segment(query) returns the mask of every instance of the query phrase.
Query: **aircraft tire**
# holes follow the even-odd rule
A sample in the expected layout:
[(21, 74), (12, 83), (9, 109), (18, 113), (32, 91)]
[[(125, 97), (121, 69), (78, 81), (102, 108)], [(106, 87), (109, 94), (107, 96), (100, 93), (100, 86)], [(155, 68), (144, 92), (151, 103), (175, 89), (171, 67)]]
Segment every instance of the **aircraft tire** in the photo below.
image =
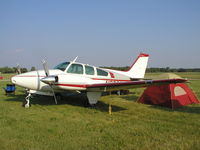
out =
[(30, 102), (28, 105), (28, 102), (25, 100), (22, 105), (22, 107), (27, 108), (31, 107), (31, 106)]
[(95, 108), (96, 104), (90, 104), (88, 99), (86, 98), (84, 101), (84, 107), (91, 108)]
[(89, 101), (87, 98), (84, 100), (84, 107), (89, 107), (90, 106)]

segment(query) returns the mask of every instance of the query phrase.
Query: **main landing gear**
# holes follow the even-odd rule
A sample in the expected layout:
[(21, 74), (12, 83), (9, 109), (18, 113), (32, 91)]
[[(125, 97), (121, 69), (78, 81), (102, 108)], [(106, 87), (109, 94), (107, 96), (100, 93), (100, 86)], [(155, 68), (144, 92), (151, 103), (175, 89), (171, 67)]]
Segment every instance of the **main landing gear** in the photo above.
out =
[(89, 98), (86, 98), (83, 103), (84, 107), (91, 108), (95, 108), (96, 104), (90, 104), (89, 100), (87, 99)]
[(95, 107), (97, 103), (100, 98), (101, 94), (101, 92), (87, 92), (87, 97), (84, 103), (85, 108), (86, 107), (89, 107), (94, 108)]

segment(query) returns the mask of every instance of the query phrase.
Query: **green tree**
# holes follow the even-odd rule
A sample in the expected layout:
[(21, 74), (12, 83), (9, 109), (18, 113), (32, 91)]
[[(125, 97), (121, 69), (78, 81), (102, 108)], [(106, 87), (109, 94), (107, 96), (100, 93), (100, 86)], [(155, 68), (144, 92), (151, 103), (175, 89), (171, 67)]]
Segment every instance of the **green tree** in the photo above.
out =
[(27, 68), (21, 68), (21, 73), (25, 73), (28, 72)]
[(35, 66), (31, 67), (31, 71), (35, 71), (37, 69), (34, 67)]

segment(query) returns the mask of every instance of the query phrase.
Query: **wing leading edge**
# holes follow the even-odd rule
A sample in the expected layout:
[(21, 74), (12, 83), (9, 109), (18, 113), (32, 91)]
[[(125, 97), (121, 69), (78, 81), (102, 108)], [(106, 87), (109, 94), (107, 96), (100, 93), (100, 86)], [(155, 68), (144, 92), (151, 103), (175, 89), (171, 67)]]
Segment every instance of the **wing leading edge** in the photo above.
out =
[(134, 88), (138, 88), (150, 86), (157, 85), (176, 83), (182, 83), (188, 81), (184, 79), (164, 79), (162, 80), (148, 80), (134, 81), (118, 82), (110, 83), (94, 84), (86, 85), (87, 91), (106, 91), (121, 90)]

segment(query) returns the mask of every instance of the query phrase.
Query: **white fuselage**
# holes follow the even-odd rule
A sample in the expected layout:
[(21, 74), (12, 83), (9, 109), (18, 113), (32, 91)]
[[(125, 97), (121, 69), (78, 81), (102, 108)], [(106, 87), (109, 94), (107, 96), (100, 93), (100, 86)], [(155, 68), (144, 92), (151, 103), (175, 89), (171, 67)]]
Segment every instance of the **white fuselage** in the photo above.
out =
[[(102, 91), (107, 91), (109, 87), (110, 90), (118, 90), (123, 87), (117, 88), (111, 88), (117, 85), (121, 86), (123, 84), (127, 84), (129, 85), (133, 83), (128, 82), (133, 79), (136, 80), (143, 78), (144, 76), (147, 65), (149, 54), (140, 53), (136, 60), (133, 64), (128, 71), (118, 71), (109, 69), (105, 69), (92, 66), (80, 63), (75, 62), (76, 58), (73, 62), (64, 62), (56, 66), (54, 70), (49, 70), (44, 60), (43, 64), (44, 70), (34, 71), (17, 75), (11, 78), (12, 83), (27, 89), (29, 94), (26, 98), (26, 102), (25, 107), (29, 107), (29, 100), (32, 94), (47, 95), (54, 96), (55, 102), (57, 104), (56, 96), (63, 92), (72, 92), (77, 91), (75, 92), (85, 91), (88, 99), (89, 105), (95, 105), (100, 98)], [(119, 81), (121, 83), (115, 83)]]
[[(94, 75), (86, 75), (85, 73), (81, 74), (67, 73), (67, 72), (56, 69), (52, 70), (49, 70), (50, 74), (50, 75), (57, 76), (58, 76), (58, 82), (52, 86), (54, 87), (55, 91), (70, 90), (86, 90), (86, 85), (93, 84), (103, 83), (114, 82), (130, 81), (130, 78), (126, 76), (123, 76), (119, 74), (108, 72), (108, 75), (106, 76), (100, 76), (95, 73)], [(34, 71), (14, 76), (11, 80), (12, 82), (13, 83), (17, 85), (28, 89), (33, 90), (44, 92), (52, 91), (49, 85), (42, 82), (41, 83), (41, 79), (46, 77), (45, 72), (44, 70), (40, 70), (38, 71)]]
[(118, 71), (109, 69), (105, 69), (92, 66), (80, 63), (74, 62), (65, 62), (58, 65), (53, 70), (43, 71), (45, 70), (34, 71), (17, 75), (11, 78), (12, 83), (16, 84), (17, 85), (28, 89), (29, 90), (33, 90), (41, 92), (52, 92), (52, 88), (57, 92), (70, 90), (69, 91), (75, 90), (73, 91), (76, 91), (87, 90), (86, 86), (94, 84), (99, 84), (113, 82), (124, 82), (129, 81), (133, 79), (140, 79), (144, 77), (145, 72), (149, 55), (147, 54), (141, 53), (133, 64), (128, 71)]

